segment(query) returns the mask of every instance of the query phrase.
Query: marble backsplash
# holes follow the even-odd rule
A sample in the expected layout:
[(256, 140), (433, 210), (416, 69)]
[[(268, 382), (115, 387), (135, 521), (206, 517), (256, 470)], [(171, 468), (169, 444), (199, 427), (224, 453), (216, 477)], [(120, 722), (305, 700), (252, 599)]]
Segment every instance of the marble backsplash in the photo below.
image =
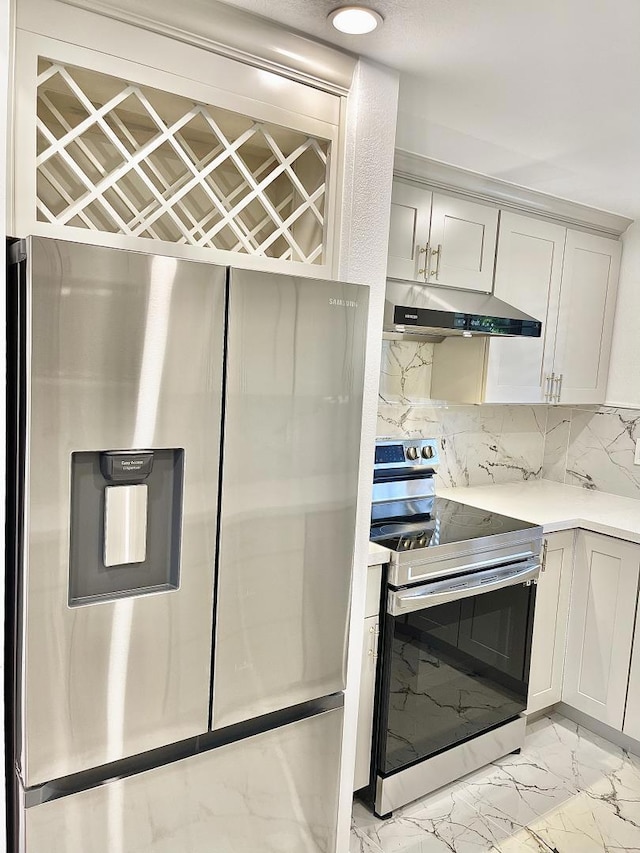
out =
[(378, 435), (393, 437), (432, 437), (440, 439), (439, 484), (449, 486), (479, 485), (542, 478), (640, 499), (640, 467), (633, 464), (635, 442), (640, 436), (640, 410), (603, 407), (583, 407), (579, 408), (519, 405), (456, 405), (430, 399), (431, 371), (434, 345), (384, 341), (383, 348), (378, 415)]
[(537, 478), (542, 474), (547, 413), (547, 406), (490, 406), (454, 405), (430, 399), (431, 367), (434, 345), (384, 341), (378, 413), (378, 435), (393, 437), (432, 437), (440, 439), (440, 460), (437, 481), (445, 486), (479, 485)]
[(640, 498), (640, 466), (634, 464), (635, 443), (640, 437), (640, 410), (604, 407), (583, 407), (579, 408), (553, 407), (549, 409), (543, 465), (543, 478), (629, 497)]

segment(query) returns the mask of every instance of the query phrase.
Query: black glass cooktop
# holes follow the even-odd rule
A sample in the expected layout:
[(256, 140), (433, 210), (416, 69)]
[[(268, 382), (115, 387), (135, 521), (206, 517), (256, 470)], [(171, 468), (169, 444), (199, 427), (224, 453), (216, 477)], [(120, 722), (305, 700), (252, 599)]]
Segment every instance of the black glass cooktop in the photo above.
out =
[(456, 543), (492, 535), (519, 531), (537, 527), (534, 524), (466, 505), (462, 503), (443, 498), (435, 497), (431, 513), (427, 516), (396, 521), (378, 522), (371, 526), (370, 539), (380, 545), (396, 552)]

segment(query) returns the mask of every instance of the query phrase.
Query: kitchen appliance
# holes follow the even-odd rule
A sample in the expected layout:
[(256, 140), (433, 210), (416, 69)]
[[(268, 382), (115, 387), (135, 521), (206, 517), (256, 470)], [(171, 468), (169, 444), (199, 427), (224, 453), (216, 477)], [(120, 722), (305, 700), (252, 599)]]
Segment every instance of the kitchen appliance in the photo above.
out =
[(34, 237), (9, 245), (9, 542), (8, 699), (16, 724), (9, 734), (8, 780), (12, 803), (10, 853), (164, 853), (169, 850), (208, 853), (213, 837), (219, 850), (333, 851), (336, 824), (348, 608), (355, 521), (368, 289), (363, 286), (238, 270), (183, 260)]
[(370, 787), (364, 793), (379, 817), (386, 817), (397, 808), (522, 746), (525, 722), (521, 714), (526, 708), (536, 583), (539, 572), (543, 528), (435, 496), (434, 472), (438, 462), (438, 446), (434, 440), (379, 440), (375, 452), (371, 540), (390, 550), (390, 560), (383, 583), (375, 715)]
[(383, 329), (386, 338), (439, 342), (450, 336), (495, 336), (540, 337), (542, 330), (541, 322), (490, 294), (387, 279)]

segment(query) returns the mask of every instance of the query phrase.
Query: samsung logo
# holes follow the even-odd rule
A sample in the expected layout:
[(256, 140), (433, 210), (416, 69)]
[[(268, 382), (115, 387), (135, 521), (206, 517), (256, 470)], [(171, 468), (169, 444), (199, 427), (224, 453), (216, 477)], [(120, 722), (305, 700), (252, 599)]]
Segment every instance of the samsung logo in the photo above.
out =
[(355, 301), (348, 300), (337, 298), (329, 298), (329, 304), (332, 306), (339, 306), (351, 308), (357, 308), (359, 304)]

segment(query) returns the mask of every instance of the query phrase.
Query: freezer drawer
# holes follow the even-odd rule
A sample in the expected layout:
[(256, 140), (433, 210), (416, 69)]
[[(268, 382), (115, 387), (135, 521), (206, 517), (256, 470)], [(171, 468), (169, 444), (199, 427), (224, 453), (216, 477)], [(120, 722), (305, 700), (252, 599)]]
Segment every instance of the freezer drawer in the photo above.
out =
[(208, 729), (213, 586), (219, 461), (226, 270), (215, 266), (40, 238), (28, 239), (23, 309), (27, 333), (23, 346), (27, 367), (25, 395), (27, 467), (19, 642), (20, 654), (19, 762), (24, 784), (32, 786), (199, 734)]
[(208, 853), (333, 853), (335, 842), (342, 721), (341, 708), (144, 773), (26, 809), (26, 853)]
[(333, 282), (232, 270), (230, 288), (225, 433), (221, 503), (221, 530), (213, 686), (213, 729), (219, 728), (338, 691), (343, 689), (360, 445), (364, 350), (368, 297), (367, 287)]

